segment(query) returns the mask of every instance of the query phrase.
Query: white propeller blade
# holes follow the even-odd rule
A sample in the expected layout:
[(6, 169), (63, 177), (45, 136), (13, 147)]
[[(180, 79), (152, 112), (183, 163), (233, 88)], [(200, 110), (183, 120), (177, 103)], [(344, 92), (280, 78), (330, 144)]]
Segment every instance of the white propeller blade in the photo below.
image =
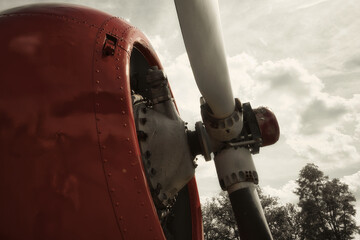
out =
[(227, 117), (233, 113), (235, 107), (226, 60), (221, 29), (218, 5), (216, 0), (175, 0), (176, 7), (179, 20), (187, 52), (189, 58), (196, 82), (201, 93), (210, 107), (215, 117), (221, 119)]

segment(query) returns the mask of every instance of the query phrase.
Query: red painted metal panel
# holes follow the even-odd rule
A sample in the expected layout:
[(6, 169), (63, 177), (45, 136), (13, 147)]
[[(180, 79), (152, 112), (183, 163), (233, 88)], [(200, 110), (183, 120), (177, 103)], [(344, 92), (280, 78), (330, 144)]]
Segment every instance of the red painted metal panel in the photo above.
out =
[[(136, 136), (130, 95), (129, 72), (130, 53), (134, 43), (152, 65), (160, 65), (159, 61), (144, 35), (130, 25), (119, 19), (95, 10), (81, 7), (64, 5), (35, 5), (0, 13), (0, 27), (2, 34), (0, 41), (0, 85), (0, 223), (0, 239), (165, 239), (147, 186)], [(201, 213), (195, 179), (188, 184), (192, 208), (193, 226), (193, 239), (202, 239)], [(117, 39), (114, 56), (104, 56), (102, 49), (107, 33)]]

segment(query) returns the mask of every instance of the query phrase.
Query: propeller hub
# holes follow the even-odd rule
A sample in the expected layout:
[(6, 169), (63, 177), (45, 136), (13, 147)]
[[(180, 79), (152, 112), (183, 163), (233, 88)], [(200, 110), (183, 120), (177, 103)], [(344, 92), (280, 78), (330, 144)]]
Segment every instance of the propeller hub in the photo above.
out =
[(242, 108), (241, 103), (239, 99), (235, 99), (235, 109), (231, 115), (225, 118), (220, 119), (215, 117), (208, 104), (206, 103), (204, 98), (201, 98), (201, 113), (206, 130), (213, 140), (220, 142), (227, 142), (237, 138), (241, 132), (243, 127), (243, 119)]

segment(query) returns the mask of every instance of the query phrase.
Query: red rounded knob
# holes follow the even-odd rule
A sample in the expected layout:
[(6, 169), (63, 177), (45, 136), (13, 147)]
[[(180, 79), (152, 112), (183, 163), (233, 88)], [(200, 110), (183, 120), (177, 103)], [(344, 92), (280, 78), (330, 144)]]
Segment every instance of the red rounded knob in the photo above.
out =
[(271, 145), (277, 142), (279, 138), (280, 134), (280, 131), (277, 119), (274, 113), (269, 109), (265, 107), (259, 107), (255, 109), (254, 108), (254, 112), (261, 132), (262, 138), (262, 146), (266, 146)]

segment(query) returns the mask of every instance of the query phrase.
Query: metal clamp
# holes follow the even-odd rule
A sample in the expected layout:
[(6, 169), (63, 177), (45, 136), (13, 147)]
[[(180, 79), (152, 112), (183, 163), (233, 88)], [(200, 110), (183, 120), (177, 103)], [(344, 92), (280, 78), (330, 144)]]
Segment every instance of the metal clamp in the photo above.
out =
[(222, 142), (227, 142), (232, 140), (238, 138), (238, 137), (242, 130), (243, 124), (243, 119), (242, 108), (240, 100), (236, 98), (235, 101), (235, 108), (233, 113), (229, 116), (223, 119), (218, 119), (213, 116), (211, 110), (208, 105), (202, 97), (201, 100), (201, 113), (203, 121), (207, 131), (212, 138), (217, 141)]
[(223, 190), (226, 190), (233, 185), (238, 183), (245, 182), (250, 182), (258, 185), (258, 176), (251, 154), (248, 149), (244, 148), (228, 148), (223, 150), (215, 156), (215, 163), (218, 177), (220, 185)]

